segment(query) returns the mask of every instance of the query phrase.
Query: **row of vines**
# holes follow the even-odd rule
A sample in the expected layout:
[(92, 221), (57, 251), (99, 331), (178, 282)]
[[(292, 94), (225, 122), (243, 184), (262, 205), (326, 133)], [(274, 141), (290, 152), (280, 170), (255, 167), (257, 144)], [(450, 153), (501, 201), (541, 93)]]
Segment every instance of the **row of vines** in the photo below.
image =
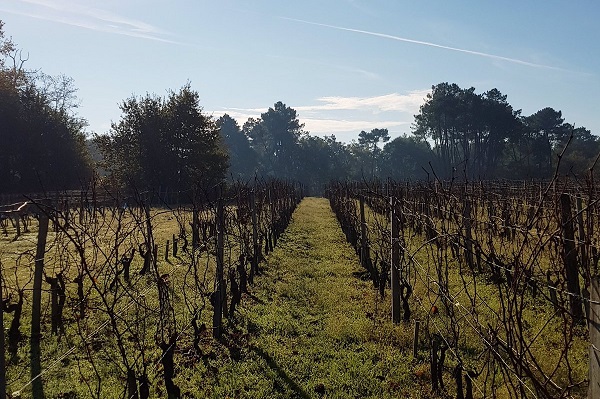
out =
[(585, 397), (592, 388), (589, 350), (597, 351), (595, 344), (590, 344), (589, 335), (597, 331), (598, 322), (594, 317), (598, 303), (593, 292), (598, 290), (597, 270), (600, 253), (598, 246), (600, 223), (597, 204), (599, 198), (592, 181), (582, 182), (555, 180), (549, 184), (505, 182), (480, 182), (474, 183), (433, 181), (417, 183), (372, 182), (359, 184), (337, 183), (329, 186), (327, 195), (348, 240), (360, 257), (367, 276), (387, 302), (386, 289), (390, 287), (391, 316), (394, 322), (412, 323), (415, 328), (414, 356), (428, 359), (430, 364), (432, 390), (440, 392), (456, 391), (455, 398), (552, 398)]
[(281, 181), (257, 182), (251, 185), (243, 183), (192, 190), (172, 207), (156, 193), (133, 193), (126, 197), (106, 192), (97, 187), (81, 195), (79, 201), (57, 200), (58, 195), (46, 200), (30, 200), (6, 208), (2, 214), (0, 258), (1, 325), (0, 353), (5, 354), (0, 365), (0, 398), (9, 392), (15, 397), (44, 398), (44, 390), (60, 393), (61, 397), (76, 397), (145, 399), (153, 396), (194, 397), (193, 390), (179, 382), (193, 379), (193, 368), (199, 363), (209, 367), (212, 345), (236, 345), (233, 333), (237, 320), (236, 308), (244, 298), (250, 298), (249, 288), (261, 271), (261, 262), (277, 243), (301, 197), (299, 186)]

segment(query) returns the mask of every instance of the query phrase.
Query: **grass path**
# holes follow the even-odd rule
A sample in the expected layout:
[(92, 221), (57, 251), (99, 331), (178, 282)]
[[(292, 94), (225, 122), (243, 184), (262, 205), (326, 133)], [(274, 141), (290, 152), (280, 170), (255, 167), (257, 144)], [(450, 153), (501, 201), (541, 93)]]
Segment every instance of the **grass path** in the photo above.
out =
[[(347, 244), (326, 199), (307, 198), (299, 206), (288, 229), (268, 258), (267, 264), (256, 285), (240, 310), (238, 326), (230, 332), (227, 344), (230, 350), (229, 357), (220, 356), (202, 373), (197, 373), (198, 383), (206, 386), (205, 396), (220, 397), (283, 398), (335, 398), (428, 397), (424, 376), (419, 377), (419, 367), (411, 364), (412, 357), (406, 352), (410, 338), (410, 327), (393, 325), (388, 321), (386, 305), (377, 302), (371, 283), (358, 279), (353, 273), (360, 271), (357, 256)], [(212, 366), (214, 375), (207, 381)]]

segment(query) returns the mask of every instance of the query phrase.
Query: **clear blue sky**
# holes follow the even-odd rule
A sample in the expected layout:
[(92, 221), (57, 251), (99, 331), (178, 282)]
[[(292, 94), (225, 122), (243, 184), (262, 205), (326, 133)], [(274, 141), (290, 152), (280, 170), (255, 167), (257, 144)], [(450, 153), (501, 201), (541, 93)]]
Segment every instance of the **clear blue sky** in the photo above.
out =
[(249, 116), (257, 116), (279, 100), (296, 109), (307, 130), (316, 135), (334, 134), (342, 141), (351, 141), (362, 130), (388, 128), (393, 137), (408, 132), (414, 116), (431, 86), (441, 82), (453, 82), (464, 88), (475, 87), (478, 93), (497, 87), (514, 107), (527, 116), (547, 106), (562, 110), (565, 120), (600, 134), (600, 3), (594, 0), (569, 1), (492, 1), (310, 0), (298, 1), (170, 0), (0, 0), (0, 16), (6, 33), (30, 57), (25, 66), (53, 75), (64, 74), (74, 78), (81, 104), (78, 114), (89, 121), (89, 132), (105, 133), (120, 116), (119, 103), (127, 97), (149, 93), (165, 95), (189, 82), (199, 92), (204, 110), (217, 117), (227, 112), (242, 124)]

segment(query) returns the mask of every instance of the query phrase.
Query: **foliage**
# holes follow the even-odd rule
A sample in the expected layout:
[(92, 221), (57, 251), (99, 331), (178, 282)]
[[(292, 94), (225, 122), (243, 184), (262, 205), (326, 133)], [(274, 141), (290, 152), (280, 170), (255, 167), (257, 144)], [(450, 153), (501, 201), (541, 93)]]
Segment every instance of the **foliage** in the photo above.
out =
[(132, 97), (124, 101), (120, 106), (123, 113), (119, 123), (113, 123), (109, 134), (96, 136), (96, 140), (104, 157), (104, 166), (116, 181), (122, 184), (130, 182), (139, 187), (148, 188), (168, 187), (180, 189), (192, 187), (202, 181), (219, 181), (224, 177), (227, 166), (227, 155), (223, 147), (217, 126), (211, 118), (203, 113), (199, 103), (199, 96), (188, 83), (177, 92), (170, 92), (166, 99), (150, 94), (140, 98)]
[(261, 175), (266, 176), (274, 176), (284, 179), (295, 179), (298, 175), (301, 168), (301, 162), (299, 148), (299, 141), (306, 133), (302, 130), (304, 126), (299, 120), (296, 111), (292, 108), (279, 101), (258, 119), (249, 119), (242, 129), (251, 140), (252, 147), (259, 154)]
[(415, 116), (414, 134), (421, 138), (434, 140), (434, 148), (443, 168), (441, 173), (447, 177), (454, 167), (466, 170), (468, 175), (489, 178), (496, 175), (498, 163), (502, 156), (505, 143), (514, 136), (519, 127), (519, 111), (514, 111), (505, 98), (496, 88), (477, 96), (474, 88), (462, 89), (456, 84), (441, 83), (432, 87), (432, 92), (428, 94), (426, 103), (421, 106), (419, 114)]
[[(420, 140), (416, 137), (404, 136), (400, 136), (391, 141), (384, 146), (382, 153), (382, 168), (388, 177), (398, 180), (425, 178), (429, 169), (429, 163), (436, 160), (432, 156), (433, 154), (430, 146), (427, 141)], [(435, 169), (437, 169), (435, 164), (431, 164)]]
[(386, 172), (379, 168), (378, 159), (380, 158), (381, 150), (378, 145), (380, 141), (384, 143), (389, 141), (390, 137), (387, 129), (376, 129), (371, 130), (370, 132), (362, 131), (359, 133), (358, 146), (355, 146), (355, 153), (359, 158), (362, 158), (361, 166), (362, 174), (368, 177), (373, 178)]
[(565, 130), (573, 135), (560, 138), (557, 143), (554, 150), (555, 161), (559, 152), (566, 147), (560, 167), (562, 174), (574, 176), (583, 176), (593, 167), (600, 153), (600, 141), (597, 136), (592, 135), (590, 131), (583, 127), (574, 128), (573, 126), (566, 126)]
[[(90, 177), (91, 173), (85, 142), (84, 128), (87, 122), (73, 114), (73, 105), (76, 98), (72, 80), (64, 77), (40, 84), (41, 73), (25, 73), (23, 66), (24, 60), (17, 61), (19, 54), (11, 41), (3, 38), (2, 24), (0, 20), (0, 143), (0, 192), (30, 192), (50, 190), (61, 190), (79, 187)], [(6, 59), (12, 59), (13, 65), (8, 67)]]
[(226, 113), (217, 120), (217, 125), (224, 143), (228, 151), (230, 163), (229, 173), (232, 177), (247, 180), (253, 177), (257, 170), (257, 161), (256, 152), (251, 148), (249, 139), (244, 133), (236, 121)]

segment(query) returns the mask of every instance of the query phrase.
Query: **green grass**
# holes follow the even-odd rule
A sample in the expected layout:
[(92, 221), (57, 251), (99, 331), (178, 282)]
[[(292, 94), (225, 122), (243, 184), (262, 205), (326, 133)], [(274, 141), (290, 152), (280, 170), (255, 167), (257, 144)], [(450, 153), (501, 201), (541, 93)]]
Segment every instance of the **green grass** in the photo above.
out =
[[(489, 273), (471, 273), (464, 263), (460, 266), (459, 257), (463, 256), (462, 249), (456, 258), (447, 246), (440, 251), (433, 242), (427, 243), (424, 237), (408, 227), (404, 231), (406, 253), (411, 261), (406, 269), (413, 288), (413, 293), (409, 301), (413, 319), (425, 321), (425, 330), (431, 333), (440, 333), (454, 348), (446, 354), (446, 371), (455, 366), (458, 360), (457, 353), (465, 369), (480, 370), (489, 363), (484, 355), (487, 347), (482, 337), (486, 337), (488, 325), (498, 329), (498, 337), (508, 342), (503, 316), (503, 307), (513, 306), (511, 315), (520, 314), (521, 330), (514, 329), (512, 337), (520, 334), (529, 346), (527, 356), (534, 359), (536, 364), (560, 386), (565, 387), (570, 386), (569, 372), (575, 382), (583, 381), (580, 385), (571, 387), (569, 394), (575, 397), (585, 397), (588, 368), (588, 335), (585, 326), (575, 325), (571, 337), (567, 341), (570, 318), (563, 319), (561, 313), (555, 311), (550, 301), (539, 292), (549, 295), (548, 288), (544, 284), (545, 277), (536, 276), (539, 282), (537, 298), (532, 297), (529, 289), (521, 285), (518, 290), (510, 289), (505, 281), (498, 285), (491, 280)], [(376, 213), (366, 206), (366, 216), (373, 253), (389, 253), (389, 221), (387, 216)], [(516, 257), (520, 237), (512, 241), (494, 238), (493, 243), (496, 253), (509, 259)], [(449, 294), (439, 295), (435, 265), (443, 265), (442, 270), (447, 270), (446, 280)], [(500, 377), (494, 381), (496, 398), (510, 397), (508, 385)], [(474, 383), (476, 397), (489, 396), (489, 392), (481, 393), (484, 383), (494, 379), (483, 374)], [(437, 230), (459, 236), (456, 231), (458, 226), (452, 221), (438, 222)], [(535, 259), (544, 269), (553, 260), (547, 252), (543, 252)], [(441, 304), (444, 297), (451, 300), (449, 305), (455, 316), (451, 318)], [(473, 237), (484, 245), (484, 252), (490, 243), (480, 228), (481, 237)], [(564, 356), (565, 340), (568, 346), (568, 366)], [(537, 241), (526, 242), (526, 250), (537, 245)], [(431, 313), (432, 304), (441, 309), (435, 315)], [(523, 303), (522, 314), (515, 310), (522, 299)], [(447, 386), (452, 376), (446, 372), (444, 379)], [(524, 251), (521, 259), (527, 259), (528, 253)], [(498, 286), (502, 287), (502, 298), (498, 292)], [(448, 387), (447, 392), (453, 392), (455, 387)], [(517, 325), (514, 317), (511, 321), (513, 327)], [(521, 376), (525, 382), (530, 383), (526, 377)], [(495, 349), (502, 356), (501, 350)], [(458, 339), (453, 340), (454, 333)], [(484, 262), (484, 270), (488, 269)]]
[(244, 341), (239, 347), (236, 356), (219, 356), (210, 366), (217, 368), (213, 376), (208, 375), (204, 365), (197, 367), (194, 377), (205, 389), (199, 394), (210, 397), (287, 398), (336, 398), (429, 397), (429, 389), (423, 367), (413, 360), (409, 351), (411, 326), (394, 326), (388, 321), (387, 306), (378, 302), (371, 282), (363, 281), (353, 275), (361, 270), (353, 250), (347, 245), (326, 199), (307, 198), (303, 201), (295, 213), (291, 224), (268, 259), (257, 285), (252, 290), (252, 296), (246, 298), (238, 316), (240, 324), (229, 332), (229, 336), (242, 336)]
[[(212, 309), (209, 305), (202, 314), (202, 320), (208, 327), (200, 342), (201, 354), (195, 355), (191, 350), (192, 332), (182, 302), (182, 295), (192, 295), (182, 287), (184, 266), (179, 264), (182, 259), (171, 259), (172, 264), (159, 260), (159, 270), (172, 270), (170, 281), (174, 289), (176, 313), (184, 316), (177, 321), (180, 338), (175, 356), (176, 380), (184, 398), (422, 398), (435, 397), (430, 393), (426, 353), (423, 349), (422, 359), (413, 359), (411, 354), (412, 328), (410, 324), (395, 326), (390, 322), (389, 295), (382, 303), (369, 281), (360, 280), (359, 260), (347, 244), (326, 199), (306, 198), (298, 207), (287, 230), (261, 267), (262, 271), (233, 318), (225, 321), (225, 333), (220, 341), (214, 341), (210, 328)], [(102, 397), (121, 397), (125, 383), (110, 327), (91, 337), (87, 345), (81, 345), (71, 308), (65, 310), (67, 334), (60, 338), (50, 335), (48, 296), (45, 292), (44, 305), (42, 355), (43, 369), (73, 346), (76, 350), (43, 376), (46, 398), (86, 398), (90, 395), (86, 382), (93, 388), (98, 380), (85, 356), (88, 349), (101, 376)], [(141, 304), (132, 307), (126, 316), (133, 326), (147, 335), (144, 342), (152, 397), (165, 397), (165, 392), (158, 352), (154, 349), (155, 315), (143, 309), (145, 305), (154, 307), (154, 300), (150, 294)], [(10, 390), (18, 389), (28, 381), (28, 339), (30, 316), (30, 296), (27, 292), (21, 329), (25, 337), (19, 352), (19, 363), (10, 366), (8, 376)], [(35, 230), (14, 241), (9, 237), (3, 237), (1, 252), (4, 272), (8, 282), (13, 283), (14, 256), (35, 246)], [(160, 212), (153, 220), (155, 237), (161, 244), (178, 231), (173, 216)], [(92, 331), (105, 319), (101, 311), (85, 320), (83, 336)], [(52, 247), (47, 254), (47, 270), (51, 272), (59, 255)], [(19, 281), (27, 283), (31, 270), (22, 266), (17, 268)], [(131, 268), (136, 271), (141, 267), (141, 259), (137, 256)], [(144, 291), (147, 282), (142, 278), (137, 291)], [(73, 286), (69, 285), (70, 295), (67, 305), (72, 304)], [(5, 328), (13, 316), (5, 315)], [(30, 391), (28, 386), (23, 393), (26, 398)], [(90, 298), (92, 304), (99, 299)]]

